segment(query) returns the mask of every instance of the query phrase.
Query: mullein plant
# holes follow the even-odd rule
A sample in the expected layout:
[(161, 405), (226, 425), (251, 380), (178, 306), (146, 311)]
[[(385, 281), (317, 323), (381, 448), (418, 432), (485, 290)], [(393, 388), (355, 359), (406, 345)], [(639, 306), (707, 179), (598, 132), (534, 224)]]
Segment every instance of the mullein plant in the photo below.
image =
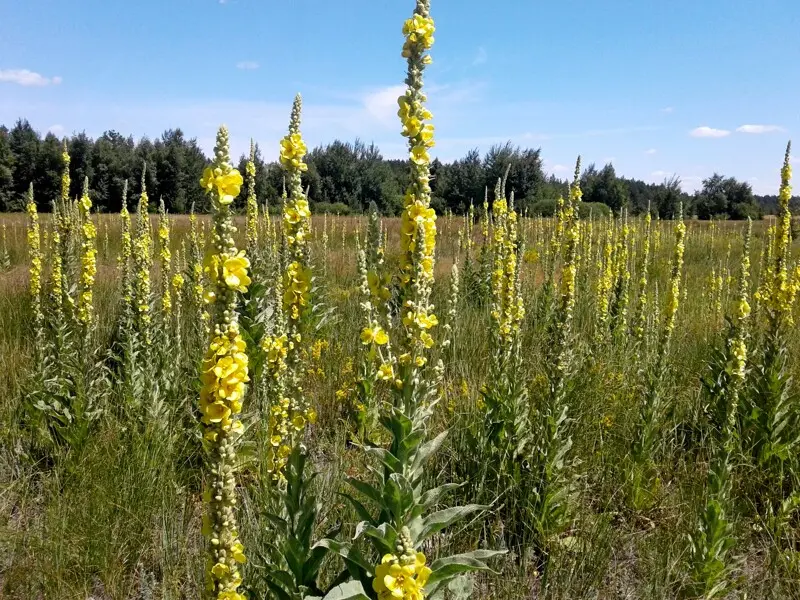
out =
[(137, 218), (132, 250), (134, 275), (133, 291), (132, 298), (135, 327), (145, 362), (152, 339), (151, 288), (151, 271), (153, 259), (153, 244), (148, 209), (149, 200), (146, 189), (145, 181), (146, 163), (143, 167), (141, 183), (141, 192), (137, 212)]
[[(301, 99), (299, 94), (294, 101), (288, 134), (281, 140), (280, 163), (288, 176), (289, 192), (283, 206), (283, 233), (286, 246), (281, 284), (276, 286), (277, 300), (272, 335), (264, 337), (262, 348), (266, 355), (267, 396), (270, 406), (267, 493), (264, 507), (271, 530), (269, 534), (271, 538), (264, 571), (264, 586), (277, 598), (295, 600), (326, 595), (318, 586), (317, 578), (328, 547), (313, 544), (314, 528), (320, 508), (311, 486), (314, 476), (306, 473), (307, 451), (302, 441), (307, 424), (315, 422), (316, 414), (302, 385), (310, 351), (318, 356), (322, 346), (311, 342), (315, 292), (309, 260), (310, 212), (307, 195), (302, 188), (302, 173), (308, 169), (305, 162), (306, 146), (300, 131)], [(340, 594), (339, 577), (330, 598), (359, 598)], [(327, 532), (328, 537), (337, 535), (339, 527)]]
[(595, 340), (599, 343), (605, 342), (608, 336), (610, 313), (610, 297), (614, 282), (614, 259), (613, 255), (614, 245), (614, 228), (612, 219), (607, 220), (604, 239), (602, 258), (596, 265), (598, 274), (596, 283), (595, 318)]
[(631, 275), (629, 267), (630, 241), (630, 230), (626, 213), (621, 218), (622, 223), (615, 250), (614, 258), (612, 298), (609, 309), (611, 333), (619, 338), (620, 334), (627, 334), (627, 323), (630, 281)]
[(642, 241), (640, 270), (638, 286), (638, 293), (636, 302), (635, 311), (631, 324), (631, 334), (636, 345), (640, 347), (644, 341), (647, 328), (648, 310), (647, 312), (648, 296), (648, 283), (650, 263), (650, 254), (652, 243), (651, 215), (648, 203), (648, 209), (644, 219), (644, 233)]
[(544, 365), (547, 388), (543, 397), (534, 402), (531, 420), (532, 443), (528, 460), (530, 464), (530, 490), (525, 514), (533, 537), (532, 546), (542, 577), (543, 588), (547, 590), (549, 569), (554, 551), (558, 547), (559, 537), (571, 524), (574, 483), (569, 472), (572, 462), (569, 457), (572, 441), (569, 431), (569, 400), (570, 386), (577, 363), (574, 329), (574, 317), (576, 301), (577, 259), (580, 231), (577, 211), (583, 194), (580, 185), (580, 156), (576, 163), (574, 178), (569, 190), (569, 198), (562, 210), (562, 267), (558, 291), (547, 327), (548, 348)]
[(56, 212), (57, 216), (56, 222), (58, 237), (56, 246), (59, 253), (59, 272), (61, 276), (58, 287), (61, 297), (59, 303), (61, 320), (64, 324), (73, 323), (75, 303), (72, 287), (73, 283), (74, 267), (73, 255), (74, 236), (73, 205), (70, 199), (70, 189), (71, 181), (69, 173), (70, 159), (65, 140), (62, 152), (62, 165), (61, 192)]
[(707, 374), (703, 380), (704, 389), (710, 408), (713, 428), (712, 461), (708, 472), (705, 502), (700, 511), (695, 529), (689, 536), (689, 581), (682, 591), (685, 596), (705, 599), (720, 598), (729, 593), (733, 585), (731, 576), (735, 563), (730, 554), (736, 542), (731, 515), (733, 509), (732, 492), (734, 461), (740, 451), (739, 424), (739, 400), (747, 373), (748, 347), (748, 323), (751, 311), (749, 302), (750, 252), (752, 224), (749, 220), (745, 235), (737, 299), (732, 313), (728, 318), (728, 331), (724, 346), (716, 350)]
[(203, 250), (205, 241), (198, 229), (197, 216), (192, 205), (190, 215), (189, 252), (187, 256), (189, 264), (187, 275), (189, 290), (188, 296), (189, 302), (188, 308), (191, 314), (197, 314), (201, 317), (193, 322), (193, 338), (204, 339), (210, 333), (209, 325), (210, 315), (206, 309), (205, 298), (205, 288), (203, 264)]
[(218, 130), (213, 163), (205, 169), (200, 184), (210, 197), (213, 219), (213, 248), (205, 264), (210, 282), (206, 297), (211, 305), (213, 327), (200, 370), (201, 385), (199, 407), (207, 453), (207, 479), (203, 495), (204, 503), (203, 531), (208, 543), (208, 562), (206, 572), (206, 597), (218, 600), (246, 600), (238, 590), (242, 582), (240, 567), (246, 560), (237, 530), (236, 507), (236, 449), (244, 427), (239, 417), (245, 392), (245, 384), (249, 381), (247, 347), (239, 329), (237, 307), (239, 296), (250, 283), (248, 272), (249, 262), (244, 253), (236, 248), (234, 237), (235, 231), (230, 206), (242, 186), (242, 176), (230, 164), (228, 132), (224, 126)]
[(656, 455), (661, 441), (666, 393), (664, 387), (667, 371), (667, 360), (676, 323), (681, 294), (681, 281), (685, 246), (686, 226), (683, 220), (683, 209), (681, 205), (676, 223), (674, 227), (675, 245), (673, 251), (667, 301), (662, 323), (656, 320), (660, 327), (656, 344), (655, 355), (648, 361), (641, 374), (644, 385), (643, 396), (639, 408), (639, 416), (631, 446), (629, 480), (629, 505), (638, 511), (650, 506), (659, 483), (656, 473)]
[(798, 290), (798, 283), (790, 274), (791, 217), (789, 205), (791, 194), (790, 144), (788, 145), (781, 173), (781, 183), (778, 198), (779, 212), (775, 232), (769, 249), (760, 287), (756, 293), (760, 311), (767, 323), (753, 360), (754, 366), (751, 376), (751, 387), (748, 391), (745, 415), (745, 439), (746, 447), (764, 478), (761, 486), (769, 492), (760, 495), (767, 505), (756, 507), (761, 514), (772, 512), (788, 496), (798, 496), (791, 490), (797, 489), (796, 450), (800, 441), (800, 401), (793, 389), (786, 342), (787, 333), (794, 324), (792, 310)]
[(39, 218), (33, 192), (33, 184), (31, 183), (28, 190), (26, 208), (28, 218), (27, 231), (27, 241), (30, 264), (29, 277), (29, 290), (31, 310), (33, 321), (36, 369), (40, 369), (42, 365), (45, 337), (45, 320), (42, 305), (42, 286), (43, 258)]
[(97, 231), (91, 215), (92, 204), (88, 192), (88, 178), (84, 178), (83, 193), (79, 201), (81, 236), (80, 267), (80, 282), (77, 309), (78, 320), (81, 328), (83, 356), (86, 355), (95, 323), (94, 288), (97, 271), (97, 250), (96, 243)]
[[(431, 331), (438, 323), (430, 297), (434, 276), (434, 257), (436, 242), (436, 215), (430, 204), (430, 149), (434, 143), (430, 111), (425, 107), (426, 97), (422, 90), (424, 69), (431, 61), (428, 51), (433, 44), (434, 25), (427, 0), (418, 0), (413, 16), (405, 22), (403, 56), (408, 60), (407, 90), (398, 100), (403, 135), (408, 139), (411, 177), (404, 196), (404, 208), (401, 219), (401, 244), (398, 299), (401, 313), (396, 328), (385, 334), (393, 339), (395, 379), (386, 383), (391, 400), (386, 402), (381, 412), (381, 422), (391, 435), (390, 447), (371, 447), (367, 451), (381, 462), (383, 469), (371, 468), (379, 481), (374, 484), (355, 479), (348, 480), (354, 489), (376, 506), (378, 514), (373, 514), (356, 498), (348, 496), (363, 521), (358, 525), (356, 538), (368, 538), (379, 556), (376, 561), (367, 560), (353, 545), (326, 540), (319, 543), (338, 551), (363, 589), (371, 589), (370, 597), (386, 600), (392, 598), (419, 599), (437, 594), (455, 575), (489, 567), (482, 561), (496, 553), (481, 550), (463, 555), (440, 558), (430, 563), (420, 548), (428, 539), (465, 516), (482, 508), (476, 505), (426, 512), (441, 502), (443, 494), (457, 486), (446, 484), (431, 490), (424, 490), (424, 464), (444, 440), (447, 432), (428, 440), (428, 421), (437, 402), (443, 366), (430, 360), (433, 343)], [(361, 338), (380, 346), (374, 330), (366, 327)]]
[(354, 409), (357, 426), (357, 438), (362, 441), (367, 440), (374, 431), (378, 422), (378, 400), (376, 392), (377, 381), (393, 382), (395, 378), (394, 358), (392, 354), (387, 332), (390, 326), (389, 308), (391, 276), (385, 266), (379, 219), (376, 207), (373, 202), (370, 206), (366, 245), (366, 249), (358, 249), (358, 264), (360, 280), (361, 309), (363, 317), (363, 326), (361, 352), (361, 363), (356, 389), (358, 393)]
[(522, 490), (528, 482), (528, 475), (523, 469), (531, 452), (532, 439), (529, 418), (530, 410), (520, 354), (521, 325), (526, 314), (519, 287), (521, 250), (518, 238), (518, 217), (504, 193), (504, 181), (497, 181), (492, 209), (493, 225), (493, 264), (491, 292), (490, 362), (486, 383), (480, 388), (486, 412), (478, 436), (467, 438), (471, 445), (485, 448), (491, 453), (490, 458), (482, 457), (485, 475), (476, 479), (489, 481), (490, 485), (483, 481), (476, 493), (487, 492), (494, 498), (498, 497), (503, 509), (497, 518), (503, 521), (506, 545), (513, 548), (521, 547), (524, 533), (528, 527), (517, 501), (523, 494)]
[(256, 156), (255, 145), (251, 138), (249, 157), (245, 167), (246, 175), (247, 192), (246, 207), (246, 221), (247, 253), (251, 258), (255, 258), (258, 254), (259, 242), (259, 212), (256, 191), (256, 165), (255, 160)]
[(309, 342), (307, 326), (312, 307), (312, 274), (309, 263), (310, 211), (308, 200), (303, 190), (301, 177), (308, 167), (303, 160), (307, 150), (300, 131), (300, 123), (302, 103), (299, 94), (294, 101), (288, 134), (281, 140), (280, 161), (289, 178), (289, 194), (284, 203), (282, 222), (286, 250), (284, 256), (285, 263), (280, 284), (280, 309), (277, 321), (281, 321), (274, 335), (265, 339), (264, 349), (276, 358), (274, 365), (282, 380), (283, 396), (270, 398), (269, 434), (271, 449), (269, 460), (271, 474), (278, 479), (284, 479), (284, 468), (294, 445), (299, 442), (307, 423), (316, 421), (316, 414), (303, 389), (301, 378), (305, 372), (301, 350)]
[(160, 284), (161, 300), (160, 304), (162, 324), (161, 332), (164, 333), (168, 331), (167, 324), (171, 321), (172, 307), (172, 298), (170, 286), (170, 276), (172, 256), (170, 245), (170, 226), (169, 219), (166, 212), (163, 198), (161, 198), (159, 204), (158, 231), (157, 229), (159, 256)]

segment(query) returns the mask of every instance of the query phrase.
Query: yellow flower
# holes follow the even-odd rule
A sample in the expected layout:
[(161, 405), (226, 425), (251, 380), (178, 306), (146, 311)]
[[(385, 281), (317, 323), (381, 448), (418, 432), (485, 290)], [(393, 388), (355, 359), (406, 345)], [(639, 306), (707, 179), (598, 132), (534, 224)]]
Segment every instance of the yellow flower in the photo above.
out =
[(230, 572), (230, 568), (225, 564), (221, 563), (217, 563), (211, 568), (211, 572), (216, 578), (221, 578), (226, 575)]
[(244, 548), (241, 542), (237, 541), (232, 545), (231, 550), (231, 554), (236, 562), (242, 564), (246, 562), (246, 558), (243, 552)]
[(283, 166), (289, 168), (294, 168), (303, 171), (307, 171), (307, 166), (302, 160), (306, 153), (307, 149), (306, 145), (299, 133), (293, 133), (284, 137), (280, 143), (280, 161)]
[(387, 344), (389, 340), (388, 335), (377, 323), (373, 323), (371, 327), (363, 328), (361, 335), (361, 340), (364, 345), (374, 343), (378, 345), (383, 345)]
[(418, 165), (424, 165), (430, 163), (430, 157), (427, 148), (424, 146), (415, 146), (411, 150), (410, 155), (411, 161)]
[(383, 363), (379, 368), (378, 373), (378, 377), (384, 381), (388, 381), (394, 379), (394, 370), (392, 364)]
[(240, 251), (236, 256), (227, 258), (223, 264), (223, 278), (227, 286), (232, 289), (242, 292), (247, 292), (247, 288), (251, 282), (247, 270), (250, 266), (250, 262), (245, 256), (245, 251)]
[(216, 190), (219, 197), (220, 204), (225, 205), (231, 204), (233, 200), (239, 194), (243, 182), (243, 178), (237, 169), (231, 169), (227, 174), (223, 174), (221, 168), (215, 168), (207, 167), (204, 171), (200, 183), (202, 188), (208, 191)]
[(243, 180), (242, 176), (237, 169), (233, 169), (226, 174), (216, 179), (216, 185), (221, 198), (220, 201), (224, 204), (228, 204), (232, 202), (233, 198), (239, 195)]

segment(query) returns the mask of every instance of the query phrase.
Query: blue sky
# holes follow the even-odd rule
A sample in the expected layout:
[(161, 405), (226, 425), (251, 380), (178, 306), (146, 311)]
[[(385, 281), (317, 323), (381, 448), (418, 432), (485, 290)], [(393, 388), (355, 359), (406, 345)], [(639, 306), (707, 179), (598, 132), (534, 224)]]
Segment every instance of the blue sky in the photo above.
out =
[[(794, 135), (800, 153), (800, 2), (796, 0), (514, 0), (432, 0), (437, 33), (427, 85), (438, 138), (435, 154), (445, 161), (508, 140), (522, 146), (541, 147), (547, 171), (566, 177), (579, 153), (586, 164), (612, 161), (619, 173), (657, 182), (676, 172), (690, 191), (714, 171), (750, 180), (757, 193), (775, 193), (785, 142)], [(139, 136), (157, 137), (165, 128), (180, 127), (210, 152), (218, 124), (229, 125), (235, 155), (244, 152), (252, 135), (268, 158), (274, 158), (296, 91), (304, 94), (304, 134), (311, 146), (339, 139), (374, 141), (388, 158), (404, 155), (395, 112), (404, 74), (400, 25), (413, 8), (413, 0), (138, 0), (0, 0), (0, 123), (11, 124), (18, 117), (27, 117), (37, 129), (61, 135), (83, 130), (95, 137), (108, 128)]]

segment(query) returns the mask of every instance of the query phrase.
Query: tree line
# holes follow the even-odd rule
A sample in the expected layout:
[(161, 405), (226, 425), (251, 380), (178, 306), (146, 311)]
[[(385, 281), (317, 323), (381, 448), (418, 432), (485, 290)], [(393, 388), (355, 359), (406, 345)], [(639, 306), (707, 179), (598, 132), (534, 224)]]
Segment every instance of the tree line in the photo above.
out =
[[(198, 182), (206, 165), (210, 162), (194, 138), (187, 138), (181, 129), (169, 129), (156, 139), (127, 137), (115, 131), (107, 131), (95, 140), (82, 131), (63, 139), (49, 132), (43, 136), (22, 118), (11, 127), (0, 126), (0, 212), (22, 210), (27, 188), (32, 181), (39, 209), (46, 212), (61, 190), (62, 150), (65, 141), (70, 155), (71, 196), (78, 197), (87, 176), (93, 204), (104, 212), (118, 212), (121, 207), (123, 186), (127, 181), (131, 199), (138, 198), (142, 174), (154, 205), (162, 197), (169, 212), (208, 211), (207, 199)], [(676, 176), (657, 184), (619, 176), (611, 163), (599, 168), (592, 164), (581, 173), (584, 206), (601, 214), (626, 209), (631, 214), (641, 214), (649, 208), (663, 218), (670, 218), (682, 203), (686, 214), (704, 218), (756, 218), (776, 210), (776, 196), (756, 196), (749, 183), (716, 174), (703, 181), (703, 188), (692, 195), (684, 193)], [(492, 191), (498, 179), (508, 172), (507, 189), (514, 192), (517, 209), (530, 214), (552, 215), (558, 197), (567, 195), (568, 180), (545, 172), (540, 149), (520, 148), (509, 143), (495, 145), (484, 154), (472, 149), (462, 158), (450, 162), (432, 161), (432, 205), (440, 212), (464, 213), (472, 203), (480, 209), (487, 190)], [(385, 159), (377, 146), (357, 140), (352, 143), (337, 140), (309, 151), (305, 181), (315, 212), (359, 213), (374, 202), (385, 216), (400, 213), (403, 193), (409, 180), (406, 161)], [(277, 210), (283, 187), (283, 174), (278, 163), (264, 161), (260, 148), (255, 145), (256, 191), (260, 202)], [(245, 189), (233, 206), (244, 208)], [(245, 155), (239, 159), (239, 170), (244, 173)]]

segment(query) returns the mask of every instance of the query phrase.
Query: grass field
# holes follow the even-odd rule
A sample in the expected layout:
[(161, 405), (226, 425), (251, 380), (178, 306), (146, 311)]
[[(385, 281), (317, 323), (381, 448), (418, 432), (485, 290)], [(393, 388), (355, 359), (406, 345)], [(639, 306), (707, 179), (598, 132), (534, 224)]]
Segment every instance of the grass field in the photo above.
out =
[[(432, 556), (481, 547), (510, 550), (475, 579), (475, 598), (676, 598), (692, 578), (688, 535), (695, 533), (708, 496), (706, 481), (716, 435), (708, 394), (700, 383), (726, 333), (724, 314), (734, 304), (746, 223), (689, 223), (676, 325), (660, 382), (665, 408), (655, 453), (652, 493), (647, 501), (631, 504), (628, 466), (652, 350), (634, 342), (628, 330), (606, 336), (598, 332), (598, 282), (603, 276), (605, 239), (612, 239), (612, 256), (620, 252), (622, 221), (582, 223), (573, 346), (575, 363), (564, 400), (569, 412), (563, 434), (571, 440), (560, 477), (568, 491), (564, 520), (547, 539), (539, 539), (532, 523), (524, 523), (531, 492), (523, 486), (500, 489), (483, 463), (493, 454), (475, 444), (472, 435), (485, 421), (491, 335), (490, 298), (478, 262), (484, 242), (476, 222), (469, 260), (464, 241), (464, 217), (440, 216), (434, 305), (447, 304), (450, 265), (459, 260), (463, 277), (440, 394), (430, 425), (434, 432), (450, 427), (450, 437), (426, 471), (426, 482), (451, 481), (465, 484), (454, 496), (493, 505), (483, 514), (435, 537), (426, 552)], [(148, 363), (127, 374), (118, 353), (123, 304), (120, 289), (120, 216), (97, 216), (98, 274), (95, 288), (98, 323), (87, 352), (94, 364), (73, 365), (77, 356), (58, 356), (45, 370), (43, 380), (69, 378), (68, 390), (36, 380), (35, 328), (30, 308), (24, 215), (3, 215), (9, 264), (0, 275), (0, 516), (0, 591), (7, 598), (198, 598), (203, 578), (203, 540), (200, 534), (202, 453), (194, 412), (197, 400), (196, 370), (203, 344), (188, 287), (173, 301), (184, 306), (179, 320), (159, 316), (159, 270), (153, 267), (153, 312), (158, 328), (181, 328), (181, 345), (174, 344), (175, 331), (163, 331)], [(339, 521), (350, 535), (358, 517), (340, 495), (345, 477), (366, 473), (365, 455), (350, 443), (359, 433), (356, 384), (361, 347), (356, 243), (366, 244), (367, 217), (315, 217), (310, 248), (319, 295), (331, 314), (314, 336), (326, 344), (310, 361), (304, 389), (320, 416), (306, 435), (321, 505), (317, 531)], [(729, 509), (731, 547), (727, 577), (739, 598), (794, 597), (797, 593), (795, 517), (788, 514), (779, 535), (766, 521), (773, 493), (743, 442), (734, 454)], [(531, 416), (547, 394), (547, 311), (540, 308), (548, 276), (546, 257), (556, 222), (522, 218), (521, 295), (527, 309), (520, 332), (520, 380)], [(275, 534), (263, 514), (258, 461), (264, 450), (253, 447), (239, 474), (241, 536), (252, 557), (244, 579), (256, 578)], [(652, 222), (648, 330), (657, 332), (669, 285), (674, 222)], [(85, 432), (69, 443), (30, 417), (42, 396), (74, 402), (81, 393), (91, 394)], [(645, 223), (631, 219), (625, 268), (630, 270), (628, 322), (636, 312)], [(169, 217), (173, 268), (191, 270), (188, 216)], [(753, 224), (753, 290), (761, 282), (768, 222)], [(271, 227), (261, 218), (260, 266), (267, 289), (273, 285)], [(246, 402), (242, 419), (253, 431), (245, 443), (257, 445), (260, 396), (254, 390)], [(388, 264), (399, 245), (399, 220), (384, 219)], [(795, 451), (783, 463), (780, 498), (794, 487)], [(797, 338), (792, 330), (785, 332), (790, 375), (797, 370)], [(97, 379), (82, 393), (70, 370), (78, 368)], [(146, 400), (130, 411), (130, 377), (142, 378), (135, 394)], [(764, 311), (757, 309), (749, 342), (756, 347)], [(547, 585), (542, 585), (541, 560), (531, 548), (547, 550)], [(48, 340), (54, 336), (51, 308), (45, 310)], [(50, 218), (42, 216), (44, 239), (52, 239)], [(332, 558), (322, 571), (329, 579), (338, 568)], [(387, 438), (377, 428), (369, 434), (377, 443)], [(464, 270), (466, 259), (474, 264), (470, 280)], [(759, 370), (749, 365), (748, 380)]]
[[(259, 216), (254, 149), (243, 173), (232, 167), (228, 129), (220, 126), (213, 154), (198, 184), (209, 199), (210, 216), (152, 215), (143, 178), (128, 202), (126, 182), (119, 215), (95, 214), (86, 180), (81, 198), (70, 198), (70, 154), (65, 142), (54, 215), (39, 215), (32, 185), (22, 214), (0, 216), (0, 598), (74, 600), (136, 599), (297, 600), (800, 598), (800, 399), (795, 381), (800, 353), (795, 325), (800, 268), (790, 208), (790, 146), (781, 171), (777, 218), (758, 222), (684, 222), (681, 206), (669, 221), (626, 215), (581, 219), (580, 157), (567, 198), (559, 199), (552, 220), (517, 214), (504, 177), (467, 216), (435, 215), (430, 184), (434, 130), (422, 83), (435, 31), (428, 0), (419, 0), (403, 29), (407, 74), (398, 112), (410, 160), (401, 218), (311, 216), (299, 94), (278, 157), (286, 180), (279, 218)], [(245, 215), (234, 215), (231, 206), (240, 193), (247, 198)]]

